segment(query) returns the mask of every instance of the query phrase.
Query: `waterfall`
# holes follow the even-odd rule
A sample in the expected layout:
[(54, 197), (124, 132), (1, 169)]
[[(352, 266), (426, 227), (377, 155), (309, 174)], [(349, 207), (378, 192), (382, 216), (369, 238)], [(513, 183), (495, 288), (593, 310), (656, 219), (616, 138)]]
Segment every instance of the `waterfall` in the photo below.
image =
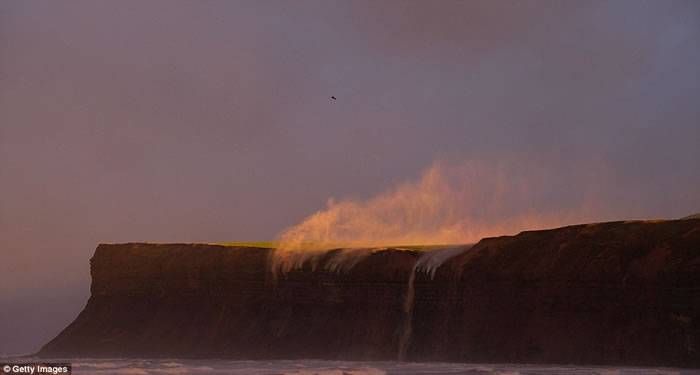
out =
[(430, 276), (431, 281), (434, 278), (438, 268), (449, 259), (468, 250), (473, 245), (469, 244), (468, 245), (448, 246), (425, 252), (420, 255), (411, 271), (408, 282), (406, 295), (403, 306), (404, 318), (399, 344), (397, 357), (399, 361), (404, 361), (410, 344), (413, 327), (413, 316), (415, 292), (415, 280), (417, 272), (422, 272)]
[(414, 304), (415, 290), (414, 288), (417, 269), (417, 265), (413, 267), (409, 277), (406, 295), (403, 306), (404, 320), (400, 340), (399, 339), (398, 358), (399, 361), (404, 361), (410, 342), (412, 331), (413, 308)]

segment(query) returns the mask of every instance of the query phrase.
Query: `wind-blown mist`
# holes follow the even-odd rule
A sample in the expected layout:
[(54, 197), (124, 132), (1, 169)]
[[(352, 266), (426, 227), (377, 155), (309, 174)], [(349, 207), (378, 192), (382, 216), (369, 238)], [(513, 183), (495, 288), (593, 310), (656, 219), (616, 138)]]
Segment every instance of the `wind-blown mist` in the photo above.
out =
[(578, 188), (572, 189), (569, 208), (548, 205), (552, 186), (559, 185), (552, 174), (532, 172), (538, 170), (534, 165), (526, 169), (531, 173), (524, 175), (506, 164), (491, 165), (481, 162), (467, 162), (456, 164), (436, 162), (421, 174), (419, 180), (402, 184), (367, 200), (328, 200), (326, 208), (311, 215), (298, 224), (283, 231), (279, 237), (279, 243), (272, 264), (274, 270), (285, 272), (300, 266), (307, 260), (334, 248), (358, 248), (358, 254), (367, 255), (367, 248), (389, 246), (462, 244), (473, 243), (485, 237), (512, 234), (525, 230), (559, 226), (599, 218), (603, 211), (594, 202), (601, 199), (588, 190), (585, 183), (569, 182)]

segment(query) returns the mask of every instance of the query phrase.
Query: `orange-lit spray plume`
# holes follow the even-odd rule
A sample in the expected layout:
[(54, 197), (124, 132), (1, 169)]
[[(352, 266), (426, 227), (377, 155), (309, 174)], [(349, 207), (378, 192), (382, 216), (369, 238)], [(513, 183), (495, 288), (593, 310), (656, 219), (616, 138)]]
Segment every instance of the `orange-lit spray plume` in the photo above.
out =
[[(372, 253), (367, 248), (406, 245), (463, 244), (476, 242), (485, 237), (517, 233), (523, 230), (552, 227), (579, 222), (591, 218), (591, 210), (586, 198), (571, 209), (548, 212), (537, 204), (547, 199), (546, 191), (550, 180), (546, 173), (515, 174), (503, 166), (488, 166), (483, 163), (471, 162), (453, 165), (437, 162), (423, 172), (419, 181), (406, 183), (365, 201), (345, 200), (337, 201), (330, 199), (325, 210), (314, 213), (299, 224), (285, 230), (279, 237), (279, 245), (271, 258), (272, 271), (285, 273), (315, 259), (329, 249), (346, 248), (338, 257), (338, 263), (357, 262), (357, 258)], [(338, 264), (333, 263), (332, 267), (341, 268)]]

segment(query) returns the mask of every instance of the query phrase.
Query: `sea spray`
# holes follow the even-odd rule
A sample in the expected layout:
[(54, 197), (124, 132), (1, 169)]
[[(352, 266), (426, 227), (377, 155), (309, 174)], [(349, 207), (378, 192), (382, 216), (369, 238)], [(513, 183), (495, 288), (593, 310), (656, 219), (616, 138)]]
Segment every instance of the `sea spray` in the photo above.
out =
[[(278, 245), (272, 260), (274, 267), (283, 273), (319, 258), (330, 249), (371, 248), (390, 245), (431, 245), (475, 242), (486, 237), (513, 234), (526, 230), (559, 226), (563, 224), (579, 222), (597, 211), (591, 202), (598, 202), (589, 194), (579, 194), (571, 199), (568, 208), (551, 209), (549, 189), (554, 178), (543, 171), (536, 173), (537, 168), (531, 169), (524, 175), (518, 163), (498, 165), (476, 161), (452, 164), (437, 162), (425, 170), (417, 180), (404, 182), (365, 200), (347, 199), (329, 199), (326, 207), (308, 216), (300, 222), (284, 230), (277, 238)], [(584, 183), (575, 186), (583, 187)]]

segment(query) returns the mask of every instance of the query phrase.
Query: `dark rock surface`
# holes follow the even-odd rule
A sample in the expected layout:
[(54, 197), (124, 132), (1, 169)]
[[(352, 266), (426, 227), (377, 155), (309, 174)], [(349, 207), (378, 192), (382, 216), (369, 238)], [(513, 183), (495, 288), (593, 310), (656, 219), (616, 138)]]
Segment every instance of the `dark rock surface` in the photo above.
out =
[[(74, 322), (40, 350), (43, 357), (198, 357), (255, 359), (300, 358), (395, 360), (403, 347), (407, 361), (528, 362), (633, 365), (700, 366), (700, 220), (614, 222), (573, 226), (482, 240), (471, 248), (465, 247), (436, 270), (434, 277), (418, 268), (413, 286), (408, 284), (420, 252), (394, 249), (378, 249), (359, 259), (353, 267), (339, 271), (328, 269), (341, 251), (331, 251), (313, 263), (274, 280), (267, 265), (271, 249), (192, 244), (137, 244), (99, 245), (91, 261), (92, 281), (90, 301)], [(413, 296), (411, 305), (406, 307), (407, 296)]]

